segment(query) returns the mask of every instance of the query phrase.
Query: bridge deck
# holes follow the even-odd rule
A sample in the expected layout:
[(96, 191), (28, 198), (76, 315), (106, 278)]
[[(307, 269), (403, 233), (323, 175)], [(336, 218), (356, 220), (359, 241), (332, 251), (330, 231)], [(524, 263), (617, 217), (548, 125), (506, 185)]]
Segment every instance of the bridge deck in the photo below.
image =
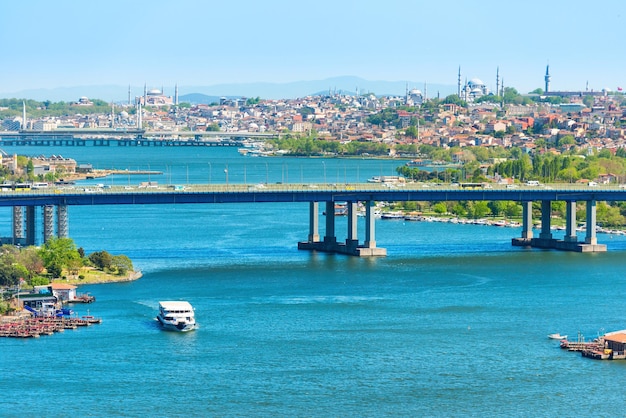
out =
[(374, 183), (357, 183), (353, 184), (224, 184), (203, 185), (167, 186), (144, 188), (137, 186), (115, 186), (107, 188), (100, 188), (92, 186), (76, 186), (71, 188), (64, 186), (25, 190), (0, 190), (0, 206), (88, 205), (127, 204), (175, 204), (198, 203), (234, 203), (350, 201), (458, 201), (466, 200), (479, 201), (502, 200), (523, 202), (528, 201), (626, 201), (626, 190), (616, 185), (606, 185), (593, 187), (567, 184), (554, 184), (541, 187), (533, 186), (521, 186), (512, 189), (502, 185), (494, 185), (487, 189), (466, 189), (448, 184), (436, 185), (429, 183), (408, 183), (401, 185), (390, 185)]

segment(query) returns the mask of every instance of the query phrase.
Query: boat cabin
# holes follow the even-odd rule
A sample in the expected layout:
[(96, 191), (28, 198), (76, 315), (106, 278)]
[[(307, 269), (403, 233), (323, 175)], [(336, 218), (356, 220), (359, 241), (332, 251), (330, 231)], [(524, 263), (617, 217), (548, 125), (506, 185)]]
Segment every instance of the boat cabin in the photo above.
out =
[(606, 334), (604, 337), (605, 351), (606, 352), (610, 349), (611, 359), (626, 359), (626, 330)]

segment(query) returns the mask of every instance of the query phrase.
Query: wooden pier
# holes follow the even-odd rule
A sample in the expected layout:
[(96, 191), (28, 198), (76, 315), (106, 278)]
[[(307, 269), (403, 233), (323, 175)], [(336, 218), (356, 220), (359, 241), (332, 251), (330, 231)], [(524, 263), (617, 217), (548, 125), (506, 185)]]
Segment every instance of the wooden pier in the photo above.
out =
[(626, 330), (622, 330), (605, 334), (591, 341), (585, 341), (583, 336), (579, 333), (577, 341), (569, 341), (565, 339), (560, 342), (560, 347), (569, 351), (573, 351), (580, 352), (583, 357), (600, 360), (626, 360)]
[(39, 317), (17, 318), (12, 319), (7, 322), (0, 324), (0, 337), (25, 338), (37, 338), (43, 335), (52, 335), (57, 332), (62, 332), (66, 329), (76, 329), (80, 327), (88, 326), (101, 323), (102, 319), (91, 316), (86, 316), (81, 318), (77, 317)]

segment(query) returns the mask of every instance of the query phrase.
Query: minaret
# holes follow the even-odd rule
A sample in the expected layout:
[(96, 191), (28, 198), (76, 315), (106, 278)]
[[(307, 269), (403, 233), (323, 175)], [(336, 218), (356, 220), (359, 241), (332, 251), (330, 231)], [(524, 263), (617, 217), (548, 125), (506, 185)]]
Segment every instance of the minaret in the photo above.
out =
[(138, 129), (142, 129), (142, 106), (140, 100), (137, 105), (137, 127)]
[(424, 83), (424, 91), (423, 95), (422, 102), (425, 102), (427, 99), (427, 85), (425, 81)]
[(457, 94), (460, 99), (461, 97), (461, 68), (459, 65), (458, 74), (458, 92)]
[(144, 83), (144, 94), (143, 103), (145, 104), (147, 101), (147, 85), (148, 84)]
[(409, 92), (408, 83), (407, 81), (405, 88), (405, 105), (408, 105), (409, 101)]
[(465, 79), (465, 87), (464, 94), (465, 92), (464, 97), (465, 95), (464, 100), (467, 101), (468, 101), (468, 92), (469, 94), (468, 90), (469, 90), (467, 87), (467, 76)]
[(177, 106), (179, 103), (179, 99), (178, 88), (177, 84), (175, 84), (175, 97), (174, 104)]
[(499, 66), (497, 67), (496, 78), (496, 85), (495, 94), (498, 95), (499, 95), (500, 84), (499, 75)]
[(132, 102), (131, 101), (131, 87), (129, 83), (128, 92), (128, 105), (130, 106)]
[(545, 87), (544, 92), (547, 93), (549, 92), (549, 87), (551, 76), (550, 78), (549, 69), (549, 63), (546, 67), (546, 73), (544, 77), (545, 83)]
[(27, 128), (26, 113), (25, 101), (23, 101), (23, 113), (22, 126), (22, 130), (24, 130)]

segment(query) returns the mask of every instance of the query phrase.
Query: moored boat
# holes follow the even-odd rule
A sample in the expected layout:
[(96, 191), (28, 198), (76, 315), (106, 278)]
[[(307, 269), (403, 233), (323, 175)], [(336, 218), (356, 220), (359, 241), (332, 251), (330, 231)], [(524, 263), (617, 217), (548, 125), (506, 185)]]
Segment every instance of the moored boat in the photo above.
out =
[(548, 337), (550, 339), (565, 340), (567, 339), (567, 335), (562, 335), (559, 333), (551, 333), (553, 334), (549, 334)]
[(190, 303), (186, 301), (159, 301), (159, 312), (156, 318), (164, 329), (184, 332), (193, 330), (196, 326), (194, 309)]

